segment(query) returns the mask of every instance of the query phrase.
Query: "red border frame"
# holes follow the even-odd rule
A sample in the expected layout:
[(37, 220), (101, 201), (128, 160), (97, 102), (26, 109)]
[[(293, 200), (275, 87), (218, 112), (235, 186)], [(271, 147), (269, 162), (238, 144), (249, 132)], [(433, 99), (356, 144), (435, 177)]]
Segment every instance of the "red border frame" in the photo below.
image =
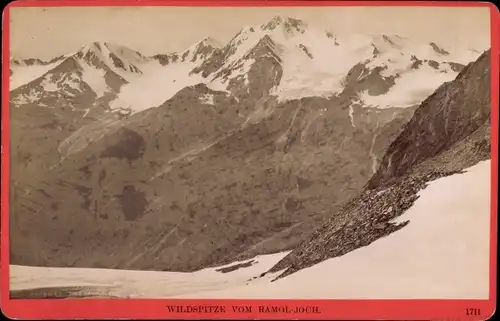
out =
[[(124, 0), (120, 1), (106, 0), (23, 0), (9, 3), (3, 12), (2, 71), (2, 131), (1, 222), (1, 281), (0, 296), (3, 313), (8, 317), (26, 319), (83, 319), (102, 318), (153, 319), (340, 319), (407, 319), (419, 320), (442, 319), (457, 319), (486, 320), (495, 312), (496, 306), (497, 218), (498, 167), (499, 67), (500, 13), (494, 4), (485, 2), (377, 1), (268, 1), (234, 0), (230, 1), (202, 0)], [(9, 79), (9, 56), (10, 20), (9, 9), (13, 7), (105, 6), (147, 6), (153, 6), (393, 6), (474, 7), (489, 7), (491, 20), (491, 95), (491, 138), (492, 144), (491, 173), (491, 203), (490, 294), (488, 300), (225, 300), (209, 299), (205, 300), (187, 299), (109, 299), (29, 300), (9, 300), (9, 239), (8, 235), (9, 171), (9, 98), (8, 83), (4, 80)], [(265, 313), (257, 313), (257, 306), (286, 305), (290, 307), (304, 305), (304, 303), (317, 305), (322, 312), (318, 314)], [(166, 302), (173, 305), (209, 304), (226, 306), (226, 313), (169, 313), (166, 308)], [(230, 310), (232, 304), (252, 305), (254, 313), (236, 313)], [(477, 317), (466, 316), (465, 309), (481, 309), (481, 316)]]

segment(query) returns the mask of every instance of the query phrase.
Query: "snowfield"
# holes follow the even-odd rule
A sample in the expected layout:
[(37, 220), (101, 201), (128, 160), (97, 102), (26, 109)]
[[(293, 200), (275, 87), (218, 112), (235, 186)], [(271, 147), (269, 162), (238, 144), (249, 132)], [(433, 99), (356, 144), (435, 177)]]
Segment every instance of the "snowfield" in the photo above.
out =
[[(442, 178), (432, 182), (419, 193), (420, 197), (408, 211), (397, 219), (401, 222), (409, 220), (410, 224), (398, 231), (369, 245), (337, 258), (331, 259), (271, 283), (276, 274), (254, 279), (271, 267), (288, 253), (281, 253), (255, 257), (256, 264), (226, 273), (217, 272), (215, 268), (205, 269), (192, 273), (137, 271), (73, 268), (57, 268), (10, 266), (11, 289), (61, 286), (92, 285), (107, 287), (111, 294), (124, 297), (145, 297), (149, 298), (170, 297), (211, 298), (295, 298), (390, 299), (487, 299), (489, 294), (490, 204), (490, 161), (483, 161), (462, 173)], [(233, 266), (235, 262), (224, 266)]]
[(189, 74), (192, 69), (196, 67), (196, 64), (189, 62), (183, 62), (162, 67), (157, 62), (150, 62), (151, 65), (156, 64), (158, 68), (150, 68), (150, 71), (135, 81), (127, 84), (121, 88), (118, 98), (112, 101), (110, 105), (111, 109), (130, 109), (137, 112), (150, 108), (159, 106), (174, 96), (178, 92), (186, 87), (200, 83), (204, 80), (201, 76)]

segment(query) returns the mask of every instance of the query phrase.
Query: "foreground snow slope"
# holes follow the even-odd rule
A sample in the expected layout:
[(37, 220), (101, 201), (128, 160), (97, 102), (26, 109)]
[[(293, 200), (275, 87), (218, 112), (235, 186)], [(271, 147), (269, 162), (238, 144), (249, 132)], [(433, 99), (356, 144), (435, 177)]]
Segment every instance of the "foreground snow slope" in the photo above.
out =
[(113, 294), (122, 296), (145, 297), (237, 298), (333, 298), (356, 299), (371, 298), (484, 299), (488, 297), (489, 271), (490, 185), (490, 161), (484, 161), (459, 174), (439, 179), (430, 183), (428, 187), (420, 192), (420, 197), (415, 203), (398, 221), (410, 221), (409, 225), (391, 235), (341, 257), (331, 259), (272, 283), (273, 274), (247, 282), (266, 270), (287, 254), (282, 253), (257, 257), (258, 264), (227, 273), (220, 273), (211, 268), (192, 273), (150, 272), (91, 269), (47, 268), (11, 266), (11, 289), (52, 286), (85, 285), (111, 285)]
[(187, 294), (202, 291), (214, 291), (237, 288), (246, 284), (248, 280), (266, 271), (289, 253), (287, 252), (260, 256), (254, 258), (254, 265), (227, 273), (217, 272), (218, 269), (250, 261), (236, 262), (215, 268), (208, 268), (192, 273), (164, 272), (81, 268), (54, 268), (19, 266), (11, 265), (10, 276), (10, 290), (35, 288), (77, 286), (102, 287), (102, 291), (116, 296), (129, 297), (177, 297)]

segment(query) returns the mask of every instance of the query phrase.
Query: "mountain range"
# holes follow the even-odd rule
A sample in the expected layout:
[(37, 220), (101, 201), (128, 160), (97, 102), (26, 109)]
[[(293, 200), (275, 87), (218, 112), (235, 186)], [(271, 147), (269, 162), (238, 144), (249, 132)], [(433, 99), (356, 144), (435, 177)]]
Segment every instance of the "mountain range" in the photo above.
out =
[[(340, 35), (315, 28), (298, 19), (278, 16), (261, 25), (244, 27), (225, 45), (209, 37), (180, 52), (147, 56), (129, 48), (106, 42), (95, 42), (72, 53), (49, 60), (10, 60), (11, 144), (11, 264), (29, 265), (191, 271), (268, 253), (296, 249), (273, 269), (292, 271), (366, 244), (398, 228), (389, 223), (392, 215), (376, 220), (375, 206), (364, 217), (358, 212), (363, 193), (378, 193), (384, 184), (407, 184), (406, 172), (433, 157), (429, 179), (450, 147), (460, 143), (463, 162), (473, 162), (486, 156), (486, 120), (489, 116), (488, 52), (482, 55), (482, 49), (448, 48), (432, 42), (420, 43), (398, 35)], [(371, 222), (356, 230), (342, 229), (335, 236), (361, 235), (332, 251), (325, 237), (344, 223), (378, 221), (376, 233)], [(477, 136), (480, 156), (467, 158), (476, 145), (462, 142)], [(427, 180), (419, 177), (413, 186), (422, 186)]]

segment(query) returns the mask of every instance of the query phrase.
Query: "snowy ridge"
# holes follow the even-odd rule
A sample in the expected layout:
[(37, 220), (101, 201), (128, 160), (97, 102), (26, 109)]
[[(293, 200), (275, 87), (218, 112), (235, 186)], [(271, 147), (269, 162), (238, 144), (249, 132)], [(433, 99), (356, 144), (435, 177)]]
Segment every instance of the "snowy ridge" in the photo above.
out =
[(443, 83), (454, 79), (458, 74), (458, 70), (455, 70), (453, 64), (466, 64), (474, 60), (479, 56), (478, 52), (466, 49), (449, 52), (432, 43), (424, 44), (415, 43), (408, 39), (397, 36), (383, 36), (375, 37), (372, 44), (377, 53), (366, 66), (371, 69), (379, 67), (384, 68), (380, 74), (384, 77), (395, 77), (394, 84), (385, 95), (371, 95), (365, 91), (359, 93), (359, 98), (366, 106), (382, 108), (397, 107), (405, 107), (419, 104)]
[[(11, 81), (16, 81), (18, 86), (11, 89), (17, 89), (17, 93), (13, 96), (12, 100), (17, 107), (24, 104), (36, 104), (40, 106), (46, 106), (53, 105), (56, 101), (74, 110), (78, 109), (89, 111), (93, 104), (92, 101), (109, 95), (114, 96), (122, 85), (140, 77), (142, 72), (137, 66), (143, 67), (149, 60), (137, 52), (125, 47), (104, 42), (94, 42), (73, 53), (59, 57), (49, 63), (37, 62), (24, 68), (30, 72), (29, 77), (24, 74), (18, 73), (17, 79), (12, 75)], [(89, 103), (84, 104), (75, 102), (82, 98)], [(13, 62), (13, 66), (23, 66)], [(74, 103), (70, 100), (75, 97)]]
[(191, 46), (185, 50), (182, 54), (183, 60), (192, 62), (197, 63), (209, 57), (213, 53), (215, 49), (221, 49), (221, 44), (217, 40), (211, 37), (207, 37), (202, 40)]
[[(367, 105), (375, 107), (405, 107), (421, 101), (441, 84), (454, 78), (458, 73), (447, 62), (465, 64), (476, 59), (479, 53), (470, 49), (457, 48), (447, 51), (432, 43), (415, 43), (408, 39), (395, 35), (363, 35), (359, 34), (344, 36), (335, 35), (329, 32), (318, 29), (297, 19), (277, 16), (266, 24), (258, 26), (246, 26), (229, 43), (229, 55), (225, 60), (222, 68), (233, 68), (240, 65), (246, 54), (264, 37), (269, 37), (275, 45), (275, 54), (281, 58), (280, 62), (283, 69), (282, 79), (270, 93), (282, 100), (287, 100), (310, 96), (330, 96), (339, 94), (345, 89), (343, 81), (352, 67), (359, 63), (365, 64), (369, 72), (378, 67), (382, 67), (381, 77), (396, 77), (396, 88), (383, 103), (363, 92), (360, 97)], [(416, 94), (410, 93), (410, 101), (396, 100), (399, 96), (406, 95), (410, 85), (414, 85), (419, 80), (426, 77), (435, 78), (425, 82), (425, 88), (415, 88)], [(439, 66), (435, 68), (425, 65), (422, 70), (411, 69), (414, 56), (423, 61), (436, 61)]]
[(10, 67), (11, 73), (9, 90), (15, 89), (41, 76), (61, 63), (63, 59), (68, 56), (64, 56), (51, 62), (35, 61), (29, 65), (26, 61), (20, 60), (10, 60)]
[(200, 75), (192, 74), (191, 71), (198, 66), (220, 46), (213, 38), (206, 38), (201, 41), (191, 46), (182, 52), (170, 54), (172, 61), (164, 66), (157, 60), (151, 58), (142, 66), (143, 73), (141, 77), (123, 86), (120, 91), (117, 98), (110, 103), (111, 109), (127, 109), (136, 112), (153, 107), (157, 107), (172, 97), (183, 88), (206, 82)]

